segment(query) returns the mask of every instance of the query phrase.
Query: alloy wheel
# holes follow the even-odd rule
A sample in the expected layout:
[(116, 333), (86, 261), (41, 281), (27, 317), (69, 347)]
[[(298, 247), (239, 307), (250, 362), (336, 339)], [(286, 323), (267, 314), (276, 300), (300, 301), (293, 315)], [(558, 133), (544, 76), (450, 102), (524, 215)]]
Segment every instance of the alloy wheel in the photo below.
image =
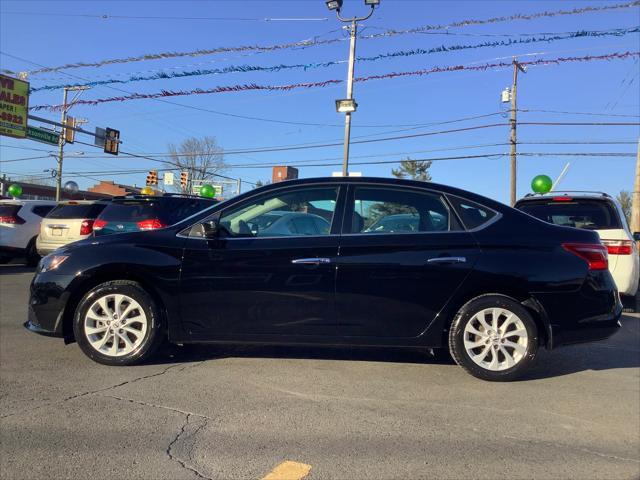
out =
[(86, 312), (83, 324), (86, 337), (93, 348), (104, 355), (112, 357), (117, 357), (129, 354), (137, 349), (143, 342), (147, 331), (148, 325), (147, 317), (143, 309), (137, 301), (127, 295), (119, 294), (107, 294), (94, 301)]
[(467, 353), (474, 363), (485, 369), (493, 371), (502, 371), (513, 367), (519, 363), (526, 355), (529, 339), (525, 324), (515, 313), (503, 308), (486, 308), (475, 314), (467, 323), (464, 330), (464, 346)]

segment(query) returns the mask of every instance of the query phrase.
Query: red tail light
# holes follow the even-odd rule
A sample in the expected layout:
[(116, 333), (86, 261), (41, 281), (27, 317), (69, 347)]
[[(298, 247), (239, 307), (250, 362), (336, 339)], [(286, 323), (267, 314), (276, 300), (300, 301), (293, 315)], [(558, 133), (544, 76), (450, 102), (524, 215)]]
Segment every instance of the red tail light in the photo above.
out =
[(601, 240), (607, 249), (609, 255), (632, 255), (632, 241), (628, 240)]
[(158, 219), (153, 218), (155, 219), (149, 219), (138, 222), (137, 223), (138, 228), (141, 230), (150, 230), (157, 229), (165, 227), (165, 225)]
[(94, 220), (87, 219), (82, 221), (80, 229), (80, 235), (88, 235), (92, 233), (94, 224)]
[(608, 267), (608, 263), (607, 248), (602, 244), (572, 243), (565, 243), (561, 246), (569, 252), (581, 258), (587, 262), (589, 270), (606, 270)]
[(93, 230), (100, 230), (105, 226), (106, 226), (108, 222), (102, 219), (98, 218), (93, 223)]
[(551, 200), (558, 202), (569, 202), (573, 200), (573, 198), (572, 197), (564, 196), (560, 196), (556, 197), (552, 197), (554, 198)]
[(12, 215), (8, 216), (0, 216), (0, 223), (11, 224), (24, 224), (25, 222), (22, 218), (16, 215)]

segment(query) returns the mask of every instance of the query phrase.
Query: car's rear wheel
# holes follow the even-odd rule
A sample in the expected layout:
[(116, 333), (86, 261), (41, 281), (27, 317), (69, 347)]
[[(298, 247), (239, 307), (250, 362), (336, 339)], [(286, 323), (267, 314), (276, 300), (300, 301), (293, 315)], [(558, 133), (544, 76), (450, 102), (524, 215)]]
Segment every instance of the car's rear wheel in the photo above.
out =
[(449, 343), (451, 354), (455, 361), (469, 373), (481, 379), (492, 381), (509, 381), (518, 378), (529, 369), (537, 356), (538, 348), (538, 336), (536, 324), (529, 312), (516, 301), (508, 297), (500, 295), (484, 295), (471, 300), (458, 312), (449, 332)]
[(150, 295), (137, 282), (119, 280), (107, 282), (97, 286), (88, 292), (79, 303), (74, 317), (74, 332), (76, 340), (84, 353), (96, 362), (108, 365), (132, 365), (148, 359), (155, 353), (163, 338), (161, 319), (158, 308)]

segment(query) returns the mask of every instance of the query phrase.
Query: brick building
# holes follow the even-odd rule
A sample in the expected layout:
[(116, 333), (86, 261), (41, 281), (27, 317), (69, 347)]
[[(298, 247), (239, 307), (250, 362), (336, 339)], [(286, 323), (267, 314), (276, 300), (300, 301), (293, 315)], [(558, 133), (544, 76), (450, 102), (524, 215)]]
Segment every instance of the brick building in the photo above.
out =
[(136, 194), (140, 194), (141, 187), (132, 186), (120, 184), (117, 184), (113, 181), (101, 181), (100, 183), (93, 186), (88, 189), (88, 191), (93, 193), (110, 196), (120, 196)]

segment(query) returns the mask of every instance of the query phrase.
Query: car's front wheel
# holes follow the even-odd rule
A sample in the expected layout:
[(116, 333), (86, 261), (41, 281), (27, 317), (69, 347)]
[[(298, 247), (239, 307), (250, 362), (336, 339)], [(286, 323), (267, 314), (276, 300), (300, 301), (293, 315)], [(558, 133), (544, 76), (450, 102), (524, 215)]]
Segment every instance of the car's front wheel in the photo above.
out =
[(454, 320), (449, 333), (449, 345), (452, 356), (457, 363), (473, 376), (490, 381), (509, 381), (518, 378), (532, 366), (538, 351), (538, 336), (536, 323), (527, 310), (512, 298), (500, 295), (483, 295), (472, 300), (462, 307)]
[(132, 365), (148, 359), (155, 353), (163, 338), (162, 326), (160, 313), (152, 297), (137, 282), (118, 280), (104, 283), (95, 287), (86, 294), (79, 303), (74, 317), (74, 332), (76, 340), (84, 353), (96, 362), (108, 365)]

